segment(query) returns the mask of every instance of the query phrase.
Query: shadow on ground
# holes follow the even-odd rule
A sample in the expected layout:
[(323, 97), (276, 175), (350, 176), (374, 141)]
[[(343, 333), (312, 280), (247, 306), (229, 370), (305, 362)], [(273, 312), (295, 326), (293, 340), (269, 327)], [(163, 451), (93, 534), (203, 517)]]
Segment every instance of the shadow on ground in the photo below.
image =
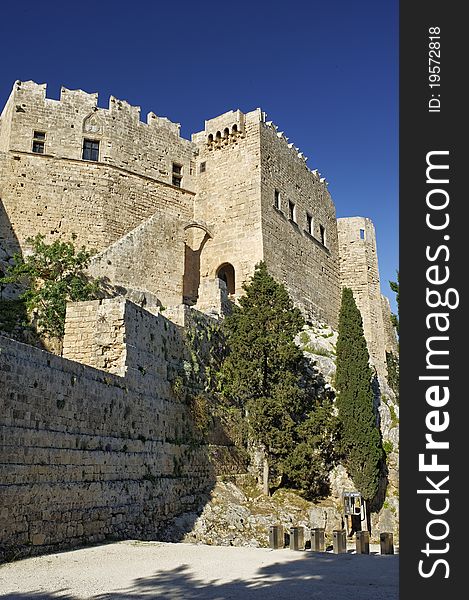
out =
[(202, 581), (192, 573), (189, 565), (183, 564), (173, 570), (155, 571), (154, 575), (134, 580), (130, 587), (103, 594), (96, 594), (75, 596), (66, 589), (44, 592), (13, 593), (1, 597), (7, 600), (81, 600), (85, 598), (96, 600), (122, 600), (138, 598), (165, 600), (241, 600), (253, 598), (258, 599), (279, 600), (302, 597), (321, 600), (398, 600), (398, 556), (364, 555), (319, 555), (306, 553), (298, 560), (270, 565), (261, 568), (248, 580), (237, 579), (229, 582), (221, 582), (216, 579), (209, 581)]

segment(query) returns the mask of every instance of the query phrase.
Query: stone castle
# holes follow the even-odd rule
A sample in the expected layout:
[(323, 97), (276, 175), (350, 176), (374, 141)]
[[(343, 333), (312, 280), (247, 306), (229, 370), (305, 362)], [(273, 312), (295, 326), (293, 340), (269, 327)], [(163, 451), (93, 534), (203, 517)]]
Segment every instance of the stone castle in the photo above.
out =
[(270, 273), (285, 285), (308, 320), (337, 327), (342, 285), (352, 288), (362, 315), (370, 356), (380, 379), (386, 380), (386, 351), (396, 351), (396, 337), (391, 325), (389, 301), (381, 295), (375, 232), (369, 218), (337, 218), (325, 178), (307, 166), (305, 157), (259, 108), (246, 114), (234, 110), (205, 122), (204, 130), (193, 135), (191, 141), (179, 137), (179, 125), (150, 112), (142, 123), (139, 108), (111, 96), (108, 109), (97, 107), (98, 95), (62, 88), (59, 101), (46, 98), (46, 85), (16, 81), (0, 118), (0, 272), (17, 252), (28, 252), (27, 238), (41, 232), (47, 240), (76, 238), (76, 243), (97, 251), (89, 271), (124, 290), (124, 296), (68, 306), (62, 357), (0, 336), (0, 414), (1, 434), (0, 487), (0, 558), (115, 537), (152, 536), (169, 517), (194, 508), (213, 481), (213, 469), (202, 448), (195, 448), (185, 433), (190, 415), (175, 386), (184, 356), (184, 331), (194, 320), (223, 315), (230, 300), (235, 301), (259, 261), (264, 260)]
[(337, 327), (341, 286), (351, 287), (361, 311), (371, 358), (380, 376), (385, 376), (385, 350), (395, 350), (395, 336), (389, 324), (389, 304), (381, 294), (374, 226), (368, 218), (337, 218), (326, 180), (306, 166), (306, 158), (259, 109), (246, 113), (231, 111), (205, 122), (205, 130), (194, 134), (191, 141), (179, 137), (179, 125), (150, 112), (142, 123), (139, 108), (111, 96), (108, 110), (97, 107), (98, 95), (62, 88), (59, 101), (46, 98), (46, 84), (16, 81), (0, 119), (0, 197), (2, 205), (0, 241), (5, 253), (26, 249), (26, 239), (40, 232), (49, 239), (77, 237), (77, 242), (98, 251), (91, 268), (92, 275), (105, 275), (113, 284), (152, 293), (164, 307), (187, 304), (203, 311), (222, 312), (224, 292), (235, 300), (259, 260), (264, 260), (271, 274), (286, 285), (295, 302), (307, 316)]

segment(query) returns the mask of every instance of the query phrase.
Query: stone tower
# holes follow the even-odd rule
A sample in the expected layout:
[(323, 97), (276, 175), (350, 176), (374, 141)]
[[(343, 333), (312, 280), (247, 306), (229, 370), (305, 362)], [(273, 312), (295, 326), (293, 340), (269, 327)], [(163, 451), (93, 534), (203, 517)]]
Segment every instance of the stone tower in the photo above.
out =
[(397, 352), (397, 343), (395, 334), (391, 324), (390, 308), (387, 299), (383, 300), (381, 292), (375, 231), (374, 226), (370, 219), (361, 217), (338, 218), (338, 230), (340, 265), (340, 276), (341, 286), (350, 288), (353, 292), (355, 300), (363, 318), (364, 333), (366, 338), (371, 361), (375, 367), (379, 378), (385, 378), (387, 374), (386, 361), (386, 350)]
[[(241, 285), (252, 273), (257, 262), (263, 259), (274, 277), (286, 285), (295, 303), (302, 308), (307, 317), (319, 318), (336, 327), (339, 304), (338, 242), (335, 209), (324, 179), (307, 167), (305, 158), (271, 122), (266, 122), (264, 113), (259, 109), (245, 114), (238, 111), (232, 111), (206, 122), (204, 131), (193, 135), (192, 140), (198, 147), (196, 194), (194, 202), (194, 219), (207, 224), (212, 236), (205, 244), (200, 255), (200, 283), (197, 306), (203, 306), (212, 281), (221, 276), (227, 283), (228, 291), (236, 296), (241, 292)], [(201, 243), (200, 236), (193, 249), (194, 253)]]

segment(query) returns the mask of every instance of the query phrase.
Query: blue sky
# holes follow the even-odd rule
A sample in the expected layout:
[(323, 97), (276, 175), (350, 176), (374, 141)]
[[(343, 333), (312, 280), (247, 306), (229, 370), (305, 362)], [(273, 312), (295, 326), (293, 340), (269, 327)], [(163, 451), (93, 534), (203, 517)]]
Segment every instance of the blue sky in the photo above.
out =
[(58, 98), (60, 86), (100, 93), (99, 105), (107, 107), (109, 94), (142, 107), (142, 116), (151, 111), (181, 123), (184, 138), (203, 128), (204, 120), (235, 108), (247, 111), (260, 107), (307, 157), (310, 169), (318, 168), (328, 181), (338, 216), (369, 216), (376, 227), (382, 288), (396, 306), (388, 284), (398, 267), (398, 0), (343, 0), (287, 2), (245, 2), (182, 1), (177, 2), (105, 0), (75, 3), (52, 0), (3, 3), (0, 36), (3, 49), (0, 70), (0, 104), (6, 100), (16, 79), (48, 83), (48, 97)]

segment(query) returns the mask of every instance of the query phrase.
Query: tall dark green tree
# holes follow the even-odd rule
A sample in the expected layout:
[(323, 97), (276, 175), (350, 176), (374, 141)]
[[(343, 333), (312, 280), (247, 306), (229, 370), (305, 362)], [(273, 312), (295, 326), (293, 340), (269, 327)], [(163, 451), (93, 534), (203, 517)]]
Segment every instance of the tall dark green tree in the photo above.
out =
[[(225, 397), (246, 411), (251, 439), (264, 449), (264, 491), (268, 493), (270, 474), (286, 475), (292, 485), (296, 487), (308, 485), (303, 475), (308, 473), (310, 480), (323, 477), (329, 463), (326, 457), (327, 442), (322, 447), (317, 437), (332, 436), (335, 424), (329, 407), (327, 414), (330, 418), (329, 429), (315, 425), (319, 400), (314, 399), (314, 387), (306, 374), (304, 356), (294, 340), (305, 323), (299, 310), (295, 308), (284, 286), (276, 282), (269, 274), (264, 263), (260, 263), (256, 268), (251, 282), (243, 287), (245, 292), (231, 316), (225, 320), (225, 330), (229, 354), (222, 367), (219, 379)], [(305, 429), (307, 423), (316, 436), (307, 437)], [(314, 455), (315, 465), (310, 459)], [(321, 469), (315, 468), (321, 462)]]
[(342, 425), (342, 442), (343, 460), (348, 473), (354, 482), (358, 490), (369, 503), (377, 495), (384, 457), (381, 436), (377, 423), (377, 418), (374, 406), (374, 394), (372, 386), (372, 371), (369, 365), (369, 355), (364, 335), (361, 315), (350, 289), (344, 287), (339, 318), (339, 332), (337, 344), (337, 359), (336, 382), (338, 415)]

